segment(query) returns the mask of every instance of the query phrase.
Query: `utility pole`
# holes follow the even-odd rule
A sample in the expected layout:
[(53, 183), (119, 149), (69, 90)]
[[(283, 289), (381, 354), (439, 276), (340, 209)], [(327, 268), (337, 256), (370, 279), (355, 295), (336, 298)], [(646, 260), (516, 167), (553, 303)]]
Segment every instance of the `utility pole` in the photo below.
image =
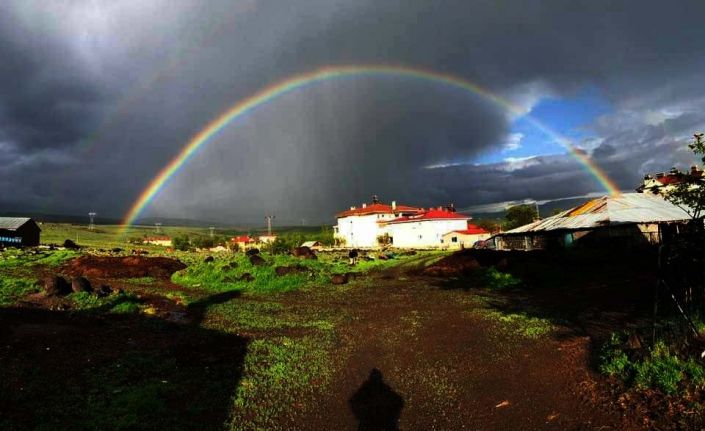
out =
[(267, 226), (268, 236), (270, 236), (272, 235), (271, 224), (273, 218), (274, 220), (275, 216), (273, 215), (267, 215), (266, 214), (265, 219), (267, 222)]
[(97, 213), (92, 211), (88, 213), (90, 222), (89, 223), (88, 229), (90, 230), (94, 230), (95, 226), (94, 223), (94, 219), (97, 214)]
[(536, 214), (537, 220), (540, 220), (540, 216), (538, 200), (537, 202), (536, 200), (534, 201), (536, 209)]
[(160, 234), (161, 233), (161, 229), (162, 223), (160, 222), (156, 222), (155, 225), (156, 230), (156, 234)]

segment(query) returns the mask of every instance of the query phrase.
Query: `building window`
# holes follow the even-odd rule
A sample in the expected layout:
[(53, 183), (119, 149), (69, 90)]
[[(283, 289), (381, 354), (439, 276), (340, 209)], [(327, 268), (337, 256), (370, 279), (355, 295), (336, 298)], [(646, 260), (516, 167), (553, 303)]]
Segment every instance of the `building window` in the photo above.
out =
[(457, 237), (452, 237), (452, 241), (453, 243), (457, 243), (458, 241), (457, 242)]

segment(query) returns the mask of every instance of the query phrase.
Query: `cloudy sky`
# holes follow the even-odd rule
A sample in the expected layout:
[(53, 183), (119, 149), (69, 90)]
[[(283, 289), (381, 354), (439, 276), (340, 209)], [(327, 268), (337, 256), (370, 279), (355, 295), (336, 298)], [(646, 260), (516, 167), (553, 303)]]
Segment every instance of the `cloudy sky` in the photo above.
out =
[(376, 64), (422, 68), (458, 76), (508, 100), (522, 112), (508, 111), (490, 100), (442, 84), (399, 76), (357, 76), (309, 85), (263, 105), (233, 122), (206, 145), (168, 182), (144, 212), (143, 216), (201, 218), (235, 224), (261, 222), (265, 213), (274, 213), (281, 223), (331, 222), (334, 213), (377, 194), (383, 199), (425, 206), (453, 202), (461, 208), (511, 200), (546, 200), (601, 192), (605, 189), (553, 138), (535, 127), (527, 115), (574, 141), (624, 190), (633, 190), (645, 173), (689, 166), (694, 159), (684, 149), (693, 133), (705, 130), (705, 4), (701, 1), (599, 1), (277, 0), (183, 1), (179, 0), (63, 1), (4, 0), (0, 4), (0, 211), (81, 214), (93, 210), (106, 217), (122, 217), (149, 182), (204, 125), (229, 107), (269, 85), (298, 74), (333, 65)]

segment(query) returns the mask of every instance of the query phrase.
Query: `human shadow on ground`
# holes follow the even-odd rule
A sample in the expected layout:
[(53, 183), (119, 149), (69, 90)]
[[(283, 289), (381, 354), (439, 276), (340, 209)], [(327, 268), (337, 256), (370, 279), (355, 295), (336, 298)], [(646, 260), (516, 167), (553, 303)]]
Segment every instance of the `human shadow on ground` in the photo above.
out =
[(384, 381), (381, 371), (375, 368), (370, 373), (369, 377), (349, 400), (349, 405), (359, 424), (358, 431), (389, 431), (398, 430), (399, 417), (404, 406), (404, 399), (388, 385)]
[(205, 297), (197, 301), (188, 304), (187, 308), (187, 312), (190, 318), (192, 325), (199, 326), (205, 317), (207, 311), (211, 306), (224, 303), (241, 296), (241, 292), (237, 290), (232, 290)]
[(232, 409), (232, 397), (239, 383), (249, 339), (215, 330), (203, 329), (199, 325), (208, 306), (226, 301), (237, 296), (229, 292), (202, 299), (189, 308), (196, 314), (192, 324), (177, 324), (161, 318), (136, 313), (124, 314), (90, 311), (59, 311), (18, 307), (0, 308), (0, 429), (36, 429), (75, 430), (85, 429), (184, 430), (221, 429), (228, 420)]

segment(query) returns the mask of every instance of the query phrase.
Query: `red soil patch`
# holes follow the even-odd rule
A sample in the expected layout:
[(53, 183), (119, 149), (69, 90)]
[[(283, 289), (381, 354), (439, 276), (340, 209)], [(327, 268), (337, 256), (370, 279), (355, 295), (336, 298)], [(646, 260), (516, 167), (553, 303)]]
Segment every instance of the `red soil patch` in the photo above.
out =
[(151, 277), (162, 279), (168, 279), (173, 273), (182, 269), (186, 268), (186, 265), (177, 260), (161, 257), (151, 257), (133, 256), (123, 257), (101, 256), (83, 256), (71, 261), (61, 268), (61, 272), (71, 276), (79, 276), (101, 278), (128, 278)]

